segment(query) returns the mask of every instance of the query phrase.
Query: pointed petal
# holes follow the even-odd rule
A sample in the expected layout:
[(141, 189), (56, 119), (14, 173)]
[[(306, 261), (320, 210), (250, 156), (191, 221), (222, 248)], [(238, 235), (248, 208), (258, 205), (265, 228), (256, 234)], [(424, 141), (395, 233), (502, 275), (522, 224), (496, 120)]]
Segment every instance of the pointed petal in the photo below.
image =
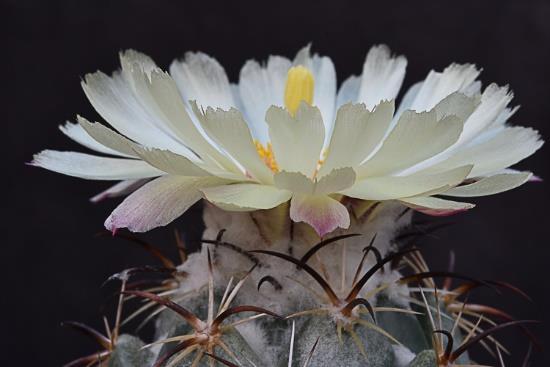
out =
[(152, 166), (169, 174), (173, 175), (188, 176), (192, 177), (211, 176), (211, 173), (202, 168), (185, 157), (166, 150), (150, 149), (134, 145), (133, 148), (134, 152), (143, 160)]
[(368, 160), (357, 169), (358, 177), (366, 177), (381, 176), (401, 171), (427, 159), (445, 150), (457, 141), (463, 128), (463, 120), (451, 115), (438, 120), (436, 109), (428, 112), (417, 113), (412, 111), (405, 111), (401, 116), (396, 126), (390, 133), (378, 151)]
[(410, 110), (413, 103), (423, 84), (423, 81), (414, 84), (410, 87), (402, 98), (400, 103), (394, 116), (394, 122), (396, 122), (404, 111)]
[(162, 150), (154, 148), (150, 149), (139, 145), (129, 140), (106, 127), (98, 123), (91, 123), (79, 116), (79, 122), (85, 131), (97, 141), (102, 144), (111, 148), (140, 158), (156, 168), (170, 174), (186, 176), (208, 176), (212, 174), (216, 174), (223, 178), (241, 179), (242, 175), (236, 175), (229, 172), (221, 171), (215, 167), (206, 165), (198, 161), (195, 156), (194, 162), (185, 157), (167, 150)]
[(338, 109), (345, 104), (350, 103), (354, 103), (357, 101), (360, 87), (361, 85), (361, 77), (354, 75), (352, 75), (345, 80), (340, 87), (338, 91), (337, 96), (336, 108)]
[(103, 125), (99, 123), (92, 123), (80, 116), (77, 116), (77, 120), (82, 129), (94, 140), (98, 143), (112, 150), (124, 155), (132, 157), (137, 157), (136, 153), (132, 149), (133, 142)]
[(437, 120), (440, 120), (447, 116), (453, 115), (465, 121), (476, 111), (476, 109), (480, 104), (480, 96), (467, 96), (466, 94), (459, 92), (454, 92), (441, 100), (434, 108), (437, 115)]
[(64, 125), (59, 125), (59, 129), (67, 136), (74, 141), (88, 148), (97, 152), (106, 154), (110, 155), (121, 156), (127, 156), (124, 154), (109, 148), (99, 143), (95, 140), (78, 124), (67, 121)]
[[(171, 76), (157, 68), (149, 69), (137, 60), (134, 54), (122, 54), (121, 58), (124, 71), (132, 81), (133, 91), (143, 106), (153, 115), (158, 117), (156, 121), (159, 127), (173, 135), (184, 145), (200, 156), (205, 163), (211, 166), (220, 166), (229, 171), (237, 174), (241, 173), (238, 167), (207, 140), (204, 134), (199, 131), (187, 112), (186, 107)], [(188, 148), (184, 154), (178, 151), (169, 150), (192, 159), (195, 153), (190, 153)], [(156, 149), (161, 147), (152, 146)]]
[(373, 112), (368, 111), (363, 104), (346, 104), (339, 109), (337, 115), (333, 134), (332, 134), (326, 158), (319, 171), (319, 178), (336, 168), (347, 167), (358, 167), (380, 143), (383, 139), (388, 129), (391, 122), (394, 109), (394, 104), (391, 100), (390, 102), (382, 102), (376, 106)]
[(310, 195), (296, 194), (291, 198), (290, 217), (295, 222), (305, 222), (312, 226), (318, 234), (321, 237), (337, 228), (348, 228), (350, 224), (350, 218), (346, 207), (336, 200), (328, 196), (322, 195)]
[(242, 165), (251, 176), (262, 183), (271, 184), (273, 181), (273, 173), (261, 159), (253, 142), (249, 129), (240, 112), (233, 108), (228, 111), (217, 109), (208, 108), (205, 113), (200, 115), (199, 118), (206, 133), (238, 162)]
[[(454, 92), (446, 97), (435, 106), (433, 110), (436, 114), (437, 120), (441, 120), (448, 116), (455, 116), (461, 121), (466, 121), (472, 116), (477, 113), (480, 102), (479, 96), (470, 97), (460, 92)], [(408, 175), (422, 170), (440, 161), (453, 154), (454, 149), (455, 150), (464, 134), (464, 128), (456, 142), (439, 153), (432, 156), (427, 159), (407, 168), (399, 173), (402, 175)]]
[(216, 205), (221, 204), (240, 207), (246, 209), (271, 209), (289, 200), (291, 196), (290, 192), (286, 190), (281, 190), (271, 186), (256, 184), (249, 184), (244, 183), (240, 184), (235, 184), (212, 187), (202, 189), (206, 199)]
[(136, 179), (132, 180), (127, 180), (121, 181), (114, 185), (90, 198), (91, 203), (97, 203), (106, 199), (110, 198), (114, 198), (126, 195), (134, 191), (145, 184), (149, 179)]
[(203, 107), (211, 106), (226, 109), (236, 106), (232, 95), (228, 78), (224, 69), (215, 59), (201, 52), (187, 52), (183, 60), (173, 62), (170, 67), (170, 73), (174, 79), (184, 101), (195, 100)]
[(147, 178), (159, 176), (164, 174), (163, 172), (142, 161), (130, 159), (112, 158), (102, 157), (76, 152), (66, 152), (50, 150), (44, 150), (33, 157), (32, 165), (40, 167), (56, 172), (71, 176), (94, 180), (121, 180)]
[(428, 175), (421, 173), (408, 176), (387, 176), (368, 178), (358, 182), (352, 187), (340, 193), (352, 197), (367, 200), (387, 200), (403, 198), (419, 195), (455, 186), (461, 183), (472, 169), (471, 165), (446, 171), (439, 174)]
[(155, 122), (158, 118), (152, 115), (143, 108), (135, 96), (129, 82), (123, 74), (115, 72), (111, 78), (101, 72), (85, 75), (82, 87), (86, 95), (97, 112), (112, 126), (123, 135), (143, 145), (159, 148), (166, 149), (183, 154), (187, 154), (188, 150), (166, 132), (161, 130)]
[(314, 90), (313, 105), (318, 107), (321, 113), (326, 132), (325, 137), (325, 144), (327, 143), (333, 128), (335, 111), (336, 97), (336, 72), (332, 60), (328, 57), (315, 54), (312, 59), (312, 70), (314, 78)]
[(452, 64), (440, 72), (431, 71), (423, 82), (414, 99), (410, 105), (409, 109), (419, 112), (429, 110), (450, 94), (457, 91), (466, 92), (476, 80), (480, 72), (473, 64)]
[(501, 87), (495, 84), (491, 84), (486, 88), (481, 97), (481, 102), (478, 108), (468, 118), (465, 123), (463, 132), (457, 144), (461, 144), (469, 142), (485, 130), (491, 126), (493, 126), (498, 117), (505, 111), (507, 106), (513, 98), (513, 94), (509, 90), (507, 86)]
[(460, 197), (472, 197), (492, 195), (513, 189), (522, 185), (529, 180), (533, 176), (531, 172), (522, 172), (517, 174), (509, 173), (503, 173), (483, 178), (471, 184), (454, 187), (442, 193), (442, 195)]
[(447, 216), (459, 213), (473, 208), (476, 205), (468, 203), (451, 201), (433, 197), (414, 197), (400, 200), (407, 206), (415, 210), (431, 216)]
[(384, 45), (379, 45), (371, 48), (368, 53), (363, 68), (363, 73), (361, 79), (361, 85), (357, 101), (365, 104), (369, 110), (370, 110), (380, 102), (384, 100), (391, 100), (395, 99), (401, 87), (405, 74), (407, 63), (406, 58), (402, 56), (392, 57), (390, 49)]
[(319, 109), (302, 103), (298, 109), (294, 118), (286, 110), (276, 107), (271, 107), (267, 112), (266, 119), (269, 126), (269, 133), (273, 147), (275, 158), (281, 170), (296, 172), (301, 172), (309, 177), (313, 176), (317, 166), (324, 141), (325, 134), (324, 127)]
[(211, 177), (203, 178), (191, 178), (179, 176), (164, 176), (149, 182), (126, 198), (111, 214), (105, 222), (105, 227), (113, 232), (120, 228), (127, 228), (133, 232), (144, 232), (157, 227), (167, 225), (186, 211), (192, 205), (202, 198), (201, 188), (214, 185), (219, 185), (223, 180)]
[(437, 172), (441, 170), (459, 166), (466, 164), (473, 164), (474, 168), (468, 177), (475, 177), (482, 176), (505, 169), (513, 165), (536, 152), (544, 143), (541, 139), (539, 133), (531, 128), (517, 127), (509, 127), (495, 131), (489, 131), (481, 135), (472, 143), (454, 151), (452, 155), (446, 159), (426, 169), (426, 171)]
[(239, 91), (249, 126), (252, 131), (255, 138), (259, 140), (262, 144), (266, 144), (269, 140), (268, 127), (265, 121), (266, 112), (272, 105), (281, 107), (285, 105), (283, 100), (287, 75), (288, 71), (291, 66), (291, 62), (286, 58), (278, 56), (270, 56), (265, 67), (264, 67), (254, 60), (248, 60), (240, 71), (239, 84)]

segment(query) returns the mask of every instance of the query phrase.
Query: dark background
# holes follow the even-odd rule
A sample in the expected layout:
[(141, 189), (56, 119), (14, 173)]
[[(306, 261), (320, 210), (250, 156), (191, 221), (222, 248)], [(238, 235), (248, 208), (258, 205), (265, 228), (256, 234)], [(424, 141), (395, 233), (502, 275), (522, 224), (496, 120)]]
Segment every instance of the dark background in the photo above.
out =
[[(513, 103), (523, 105), (511, 122), (537, 128), (548, 139), (550, 114), (550, 2), (546, 1), (342, 1), (313, 2), (161, 1), (45, 1), (1, 0), (1, 15), (2, 73), (2, 116), (3, 182), (2, 211), (2, 318), (1, 366), (56, 366), (94, 350), (95, 346), (72, 331), (59, 327), (60, 321), (74, 318), (100, 328), (100, 308), (110, 293), (99, 286), (111, 274), (123, 268), (150, 262), (145, 253), (118, 240), (94, 237), (117, 200), (91, 205), (86, 199), (109, 184), (83, 181), (23, 165), (42, 148), (81, 149), (58, 132), (57, 126), (78, 113), (91, 119), (97, 118), (79, 86), (81, 76), (98, 69), (109, 72), (118, 67), (117, 51), (131, 47), (149, 54), (164, 68), (187, 50), (202, 50), (214, 56), (224, 65), (231, 79), (236, 80), (240, 66), (249, 58), (265, 59), (270, 53), (291, 56), (310, 40), (315, 51), (332, 56), (341, 82), (350, 73), (360, 73), (365, 54), (372, 44), (387, 43), (395, 52), (406, 55), (409, 61), (405, 88), (424, 77), (431, 68), (440, 70), (452, 62), (473, 62), (483, 67), (482, 81), (510, 85), (517, 95)], [(508, 280), (533, 296), (534, 306), (508, 293), (477, 292), (477, 299), (506, 309), (519, 318), (537, 318), (546, 322), (536, 329), (543, 344), (550, 344), (548, 238), (550, 189), (547, 182), (530, 184), (506, 194), (476, 200), (478, 208), (450, 219), (455, 224), (425, 241), (426, 254), (433, 268), (444, 269), (449, 249), (457, 251), (457, 270), (477, 277)], [(549, 151), (547, 146), (519, 166), (549, 179)], [(502, 336), (516, 353), (507, 365), (518, 366), (528, 344), (518, 331), (510, 331)], [(196, 238), (200, 233), (200, 206), (169, 227), (176, 227)], [(173, 243), (171, 232), (160, 228), (144, 236), (171, 250)], [(536, 353), (534, 366), (547, 366), (544, 353)]]

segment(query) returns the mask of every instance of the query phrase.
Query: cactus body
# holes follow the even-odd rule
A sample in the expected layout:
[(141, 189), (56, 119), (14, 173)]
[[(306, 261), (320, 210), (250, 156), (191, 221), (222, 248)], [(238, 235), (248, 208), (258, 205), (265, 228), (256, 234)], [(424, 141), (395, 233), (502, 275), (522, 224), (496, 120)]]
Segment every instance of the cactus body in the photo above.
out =
[[(245, 278), (231, 303), (235, 305), (251, 304), (264, 307), (288, 318), (278, 319), (265, 315), (232, 327), (233, 322), (249, 318), (250, 314), (228, 317), (227, 325), (219, 335), (221, 343), (210, 349), (205, 344), (185, 353), (177, 352), (178, 339), (152, 347), (140, 360), (124, 357), (136, 352), (143, 344), (137, 340), (121, 338), (109, 366), (149, 366), (152, 359), (158, 361), (172, 352), (176, 352), (161, 365), (175, 367), (197, 367), (228, 363), (249, 367), (297, 366), (322, 367), (326, 366), (423, 367), (435, 363), (430, 324), (419, 306), (412, 307), (408, 300), (411, 295), (406, 285), (398, 284), (401, 273), (389, 263), (374, 272), (354, 298), (367, 300), (376, 310), (372, 315), (361, 300), (347, 313), (343, 310), (354, 285), (384, 256), (397, 249), (393, 240), (398, 230), (410, 224), (410, 215), (398, 204), (382, 204), (355, 208), (357, 214), (348, 230), (338, 232), (330, 236), (341, 239), (322, 245), (310, 258), (307, 253), (321, 241), (307, 225), (290, 223), (284, 206), (268, 211), (229, 213), (211, 206), (205, 209), (205, 242), (200, 252), (193, 253), (177, 270), (185, 276), (169, 297), (202, 320), (208, 317), (209, 294), (207, 258), (211, 257), (214, 310), (218, 307), (240, 280)], [(188, 323), (172, 310), (166, 309), (159, 313), (155, 322), (155, 340), (160, 341), (196, 334)], [(309, 272), (281, 257), (273, 256), (255, 250), (276, 252), (302, 261), (326, 280), (334, 295), (335, 301)], [(365, 255), (364, 248), (370, 244), (378, 254)], [(215, 361), (204, 353), (214, 354), (225, 362)]]

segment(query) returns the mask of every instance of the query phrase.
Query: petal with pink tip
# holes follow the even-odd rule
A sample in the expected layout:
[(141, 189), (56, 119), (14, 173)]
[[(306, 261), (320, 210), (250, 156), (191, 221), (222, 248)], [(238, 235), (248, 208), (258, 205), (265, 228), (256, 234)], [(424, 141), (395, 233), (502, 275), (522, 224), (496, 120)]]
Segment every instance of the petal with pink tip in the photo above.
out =
[(290, 217), (295, 222), (305, 222), (312, 226), (321, 237), (337, 228), (348, 228), (350, 224), (350, 218), (346, 207), (336, 200), (326, 195), (310, 195), (296, 194), (291, 198)]
[(225, 181), (218, 178), (210, 177), (187, 177), (170, 175), (161, 177), (149, 182), (127, 197), (111, 214), (105, 222), (105, 227), (113, 232), (121, 228), (127, 228), (133, 232), (144, 232), (157, 227), (167, 225), (186, 211), (192, 205), (202, 198), (201, 188), (220, 184)]
[(474, 204), (447, 200), (434, 197), (410, 197), (412, 198), (402, 199), (400, 201), (407, 206), (422, 213), (433, 216), (448, 216), (469, 210), (475, 206)]

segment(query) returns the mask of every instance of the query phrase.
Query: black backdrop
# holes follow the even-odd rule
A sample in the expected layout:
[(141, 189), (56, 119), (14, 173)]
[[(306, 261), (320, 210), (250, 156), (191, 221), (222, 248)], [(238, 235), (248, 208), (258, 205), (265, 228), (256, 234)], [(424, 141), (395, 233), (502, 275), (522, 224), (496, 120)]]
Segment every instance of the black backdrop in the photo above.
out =
[[(59, 326), (60, 320), (75, 319), (100, 327), (100, 307), (110, 292), (99, 287), (106, 277), (124, 267), (143, 264), (150, 260), (139, 250), (113, 239), (94, 237), (116, 201), (92, 205), (86, 199), (108, 184), (70, 178), (23, 165), (42, 148), (79, 149), (59, 132), (56, 126), (78, 113), (90, 118), (97, 117), (79, 87), (80, 77), (98, 69), (109, 72), (117, 68), (117, 51), (131, 47), (149, 54), (163, 67), (187, 50), (201, 50), (216, 56), (235, 81), (240, 66), (248, 58), (265, 58), (269, 53), (291, 55), (299, 48), (312, 40), (314, 50), (332, 56), (341, 80), (350, 73), (359, 73), (368, 47), (376, 43), (386, 43), (396, 52), (407, 55), (409, 63), (405, 87), (425, 76), (431, 67), (440, 70), (451, 62), (473, 62), (483, 67), (482, 81), (510, 84), (516, 94), (515, 103), (523, 106), (511, 121), (537, 128), (549, 138), (550, 102), (550, 2), (544, 1), (350, 1), (315, 2), (159, 1), (51, 1), (1, 0), (2, 28), (2, 86), (3, 184), (7, 184), (2, 200), (3, 236), (1, 253), (2, 273), (2, 366), (56, 366), (94, 349), (90, 342)], [(506, 279), (533, 296), (535, 306), (506, 293), (502, 297), (489, 292), (479, 293), (476, 299), (509, 309), (516, 317), (541, 319), (547, 322), (536, 329), (543, 343), (550, 343), (549, 297), (548, 258), (549, 192), (548, 183), (533, 183), (507, 194), (479, 199), (476, 209), (450, 219), (455, 224), (423, 243), (433, 268), (444, 269), (449, 249), (457, 251), (458, 271), (482, 278)], [(200, 206), (169, 227), (182, 229), (191, 239), (200, 235)], [(520, 164), (545, 178), (550, 177), (548, 148)], [(502, 336), (517, 354), (508, 365), (517, 365), (527, 346), (520, 332), (510, 331)], [(172, 245), (171, 232), (160, 229), (145, 235), (167, 249)], [(535, 366), (546, 366), (544, 354), (538, 353)]]

